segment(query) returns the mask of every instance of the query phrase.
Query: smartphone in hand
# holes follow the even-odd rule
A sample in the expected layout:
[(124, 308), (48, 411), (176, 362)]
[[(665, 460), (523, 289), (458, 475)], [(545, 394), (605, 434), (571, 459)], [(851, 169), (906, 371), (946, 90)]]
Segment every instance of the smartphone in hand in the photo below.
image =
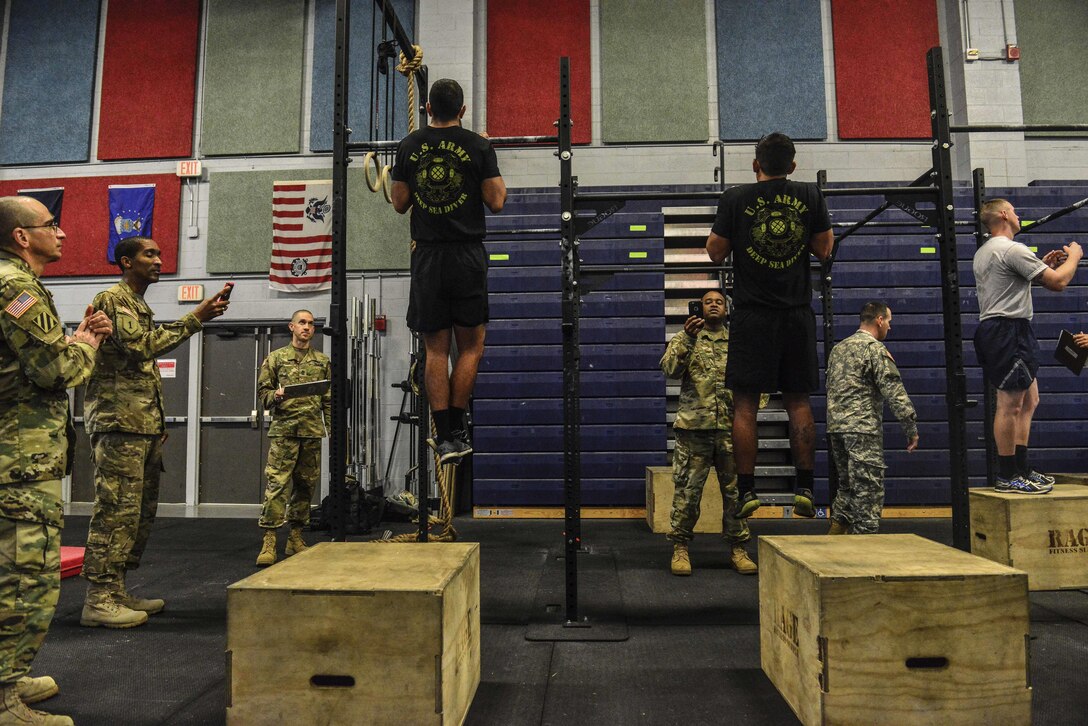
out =
[(233, 290), (235, 284), (232, 280), (225, 283), (226, 288), (226, 292), (223, 293), (220, 298), (223, 301), (229, 301), (230, 296)]
[(696, 300), (688, 302), (688, 310), (689, 316), (693, 316), (700, 319), (704, 318), (703, 306), (701, 300)]

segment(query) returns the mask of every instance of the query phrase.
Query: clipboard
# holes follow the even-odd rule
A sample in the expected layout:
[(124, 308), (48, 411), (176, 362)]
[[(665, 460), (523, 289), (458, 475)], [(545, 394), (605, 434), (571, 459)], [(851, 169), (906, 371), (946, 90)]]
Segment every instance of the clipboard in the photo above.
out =
[(1075, 374), (1080, 375), (1088, 358), (1088, 349), (1083, 349), (1076, 345), (1072, 334), (1066, 330), (1062, 330), (1058, 339), (1054, 355), (1055, 359)]
[(328, 379), (324, 379), (315, 381), (284, 386), (283, 400), (313, 395), (320, 395), (329, 390), (332, 382)]

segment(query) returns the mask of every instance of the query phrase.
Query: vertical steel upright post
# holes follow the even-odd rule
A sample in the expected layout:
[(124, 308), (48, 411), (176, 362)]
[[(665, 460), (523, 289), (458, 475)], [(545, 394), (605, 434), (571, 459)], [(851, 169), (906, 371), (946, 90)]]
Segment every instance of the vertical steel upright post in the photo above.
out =
[[(413, 397), (413, 413), (418, 423), (416, 440), (418, 465), (417, 470), (417, 479), (419, 491), (418, 524), (417, 541), (428, 542), (430, 510), (430, 471), (428, 461), (435, 460), (435, 479), (439, 475), (437, 459), (431, 455), (427, 440), (430, 435), (430, 411), (427, 397), (425, 367), (426, 363), (423, 336), (413, 333), (415, 351), (420, 357), (422, 363), (419, 367), (418, 395)], [(426, 107), (429, 86), (426, 66), (422, 66), (416, 73), (418, 106), (416, 110), (419, 117), (418, 128), (424, 128), (428, 122)], [(406, 40), (400, 41), (406, 58), (414, 57), (414, 49)], [(393, 30), (400, 38), (403, 34), (403, 30), (397, 22)], [(391, 3), (386, 6), (387, 15), (393, 11)], [(393, 14), (394, 22), (397, 17)]]
[(927, 53), (933, 144), (932, 151), (934, 179), (936, 190), (936, 210), (941, 267), (946, 371), (946, 400), (948, 412), (948, 430), (953, 536), (953, 546), (966, 551), (970, 550), (966, 415), (967, 401), (962, 344), (963, 340), (958, 276), (951, 154), (951, 137), (944, 76), (943, 54), (941, 47), (934, 47)]
[(420, 362), (417, 367), (419, 393), (413, 396), (413, 417), (417, 423), (416, 435), (417, 459), (416, 477), (418, 486), (418, 528), (417, 541), (428, 542), (430, 507), (429, 497), (430, 489), (430, 461), (435, 460), (437, 479), (439, 465), (433, 456), (426, 442), (430, 434), (430, 418), (426, 387), (426, 376), (425, 372), (426, 360), (422, 335), (414, 333), (414, 354)]
[[(986, 461), (986, 472), (987, 486), (994, 486), (997, 469), (997, 455), (996, 442), (993, 435), (993, 428), (996, 405), (996, 394), (983, 370), (983, 399), (984, 403), (983, 438), (985, 443)], [(988, 231), (981, 221), (981, 208), (986, 199), (985, 174), (983, 168), (977, 168), (973, 170), (973, 185), (974, 225), (976, 244), (976, 248), (980, 247), (986, 242)]]
[(346, 536), (346, 516), (347, 501), (345, 481), (346, 467), (349, 393), (348, 389), (346, 248), (348, 137), (351, 133), (347, 125), (348, 102), (349, 0), (337, 0), (334, 96), (334, 125), (332, 238), (332, 279), (329, 314), (325, 331), (331, 338), (331, 372), (332, 424), (329, 443), (330, 492), (332, 497), (331, 533), (334, 541), (344, 541)]
[(558, 121), (558, 151), (560, 162), (562, 281), (562, 318), (564, 403), (563, 408), (565, 539), (565, 620), (568, 625), (579, 623), (577, 557), (581, 545), (580, 428), (579, 318), (580, 314), (579, 285), (579, 241), (576, 236), (574, 213), (574, 200), (576, 181), (572, 174), (569, 57), (561, 57), (560, 62), (560, 117)]
[[(838, 247), (833, 247), (832, 256), (827, 260), (820, 260), (820, 285), (822, 320), (824, 347), (824, 366), (826, 372), (832, 347), (835, 343), (833, 303), (833, 290), (831, 273), (834, 254)], [(837, 469), (831, 454), (831, 438), (829, 433), (825, 435), (826, 443), (828, 475), (828, 503), (829, 511), (837, 496), (838, 482)], [(821, 193), (826, 186), (827, 180), (826, 170), (819, 170), (817, 176), (817, 185)]]

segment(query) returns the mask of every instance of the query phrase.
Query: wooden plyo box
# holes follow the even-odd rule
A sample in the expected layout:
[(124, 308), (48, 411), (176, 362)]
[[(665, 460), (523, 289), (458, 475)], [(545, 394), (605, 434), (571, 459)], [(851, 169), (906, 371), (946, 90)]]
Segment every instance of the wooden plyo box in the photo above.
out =
[(819, 536), (764, 536), (759, 539), (760, 642), (762, 667), (803, 724), (1003, 724), (1030, 724), (1031, 690), (1028, 680), (1028, 603), (1026, 574), (914, 535)]
[(1088, 487), (1076, 484), (1056, 484), (1052, 492), (1044, 495), (1027, 495), (996, 492), (990, 489), (974, 488), (969, 491), (971, 538), (972, 553), (989, 559), (1027, 572), (1030, 590), (1088, 589)]
[(417, 724), (456, 725), (463, 722), (480, 680), (479, 544), (450, 543), (322, 543), (228, 587), (227, 661), (229, 686), (227, 724)]
[[(646, 520), (652, 532), (667, 534), (671, 528), (671, 517), (674, 492), (673, 470), (671, 466), (663, 467), (646, 467)], [(695, 533), (722, 533), (722, 497), (716, 473), (712, 468), (704, 487), (700, 516), (694, 529)]]

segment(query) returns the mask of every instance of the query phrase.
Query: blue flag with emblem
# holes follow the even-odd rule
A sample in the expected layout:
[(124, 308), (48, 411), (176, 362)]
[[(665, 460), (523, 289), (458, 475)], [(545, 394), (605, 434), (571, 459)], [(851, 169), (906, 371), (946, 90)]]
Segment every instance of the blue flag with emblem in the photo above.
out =
[(110, 185), (109, 190), (110, 231), (107, 255), (109, 262), (115, 263), (115, 248), (121, 240), (135, 236), (152, 236), (152, 228), (155, 193), (155, 184), (138, 184), (134, 185)]
[(53, 188), (23, 189), (17, 190), (17, 194), (21, 196), (25, 196), (33, 198), (42, 203), (59, 224), (61, 219), (64, 187), (55, 187)]

